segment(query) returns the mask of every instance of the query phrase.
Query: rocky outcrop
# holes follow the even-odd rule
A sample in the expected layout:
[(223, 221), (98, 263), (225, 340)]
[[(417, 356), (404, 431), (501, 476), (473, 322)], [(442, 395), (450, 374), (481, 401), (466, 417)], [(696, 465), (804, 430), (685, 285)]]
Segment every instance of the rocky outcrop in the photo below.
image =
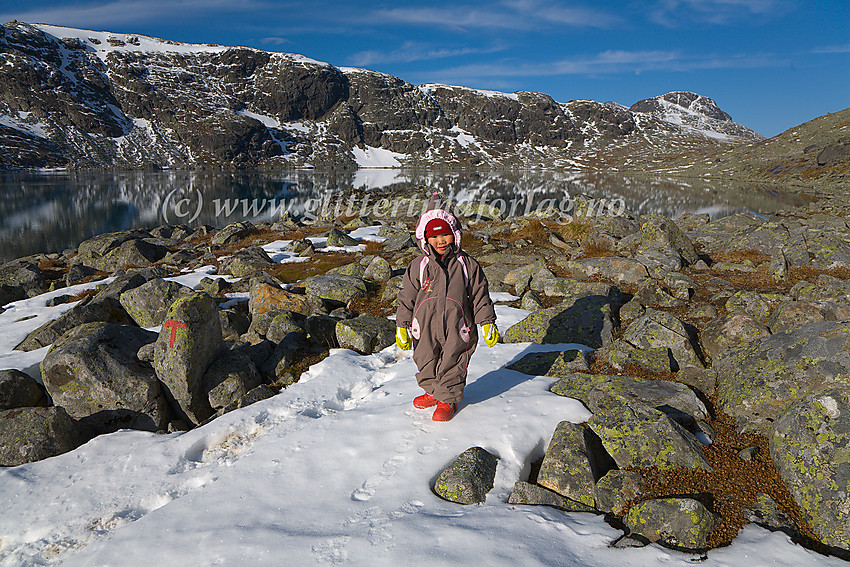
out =
[(460, 454), (437, 478), (433, 488), (435, 493), (443, 499), (461, 504), (472, 504), (484, 502), (489, 491), (493, 488), (497, 464), (497, 458), (481, 447), (472, 447)]

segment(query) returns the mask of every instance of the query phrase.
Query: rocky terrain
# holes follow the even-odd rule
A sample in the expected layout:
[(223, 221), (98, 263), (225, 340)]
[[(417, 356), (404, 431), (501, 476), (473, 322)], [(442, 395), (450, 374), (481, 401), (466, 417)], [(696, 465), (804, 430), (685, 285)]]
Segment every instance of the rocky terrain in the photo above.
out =
[[(543, 457), (516, 486), (509, 502), (604, 514), (627, 535), (615, 545), (636, 546), (651, 541), (694, 552), (728, 544), (748, 521), (791, 534), (796, 541), (824, 553), (848, 557), (850, 543), (845, 502), (850, 405), (848, 325), (850, 318), (850, 227), (840, 202), (821, 202), (766, 218), (745, 213), (710, 221), (707, 215), (686, 215), (675, 222), (658, 215), (594, 209), (586, 198), (576, 198), (570, 219), (545, 212), (504, 220), (487, 208), (457, 210), (465, 227), (464, 247), (482, 263), (493, 291), (513, 293), (510, 303), (531, 312), (523, 321), (502, 330), (502, 342), (579, 343), (595, 349), (588, 356), (577, 350), (529, 354), (509, 367), (532, 376), (551, 376), (551, 393), (580, 400), (594, 415), (584, 424), (560, 423)], [(71, 450), (94, 436), (128, 428), (159, 432), (186, 430), (273, 394), (297, 381), (300, 373), (338, 346), (368, 354), (394, 343), (393, 305), (403, 268), (418, 253), (409, 234), (422, 200), (413, 196), (407, 206), (372, 217), (337, 218), (332, 214), (306, 225), (285, 215), (273, 224), (235, 223), (224, 228), (172, 226), (99, 235), (64, 253), (21, 258), (0, 266), (0, 305), (76, 283), (114, 277), (88, 293), (53, 300), (75, 302), (71, 310), (31, 332), (16, 349), (28, 351), (52, 345), (40, 366), (41, 383), (17, 369), (0, 371), (0, 463), (10, 467)], [(461, 504), (481, 501), (491, 487), (496, 460), (482, 448), (470, 448), (435, 479), (434, 491)], [(203, 265), (216, 265), (218, 273), (191, 289), (163, 278)], [(380, 238), (363, 242), (349, 232), (370, 225)], [(439, 471), (425, 471), (425, 483)], [(279, 263), (297, 256), (305, 261)]]
[(736, 123), (709, 98), (692, 93), (676, 92), (635, 103), (631, 108), (586, 100), (557, 102), (544, 93), (501, 93), (437, 84), (415, 86), (395, 77), (362, 69), (339, 68), (297, 55), (214, 45), (184, 44), (154, 38), (12, 22), (0, 27), (0, 169), (64, 168), (77, 169), (351, 169), (359, 166), (504, 169), (545, 167), (570, 170), (612, 167), (645, 171), (645, 165), (701, 150), (719, 150), (762, 139), (760, 135)]

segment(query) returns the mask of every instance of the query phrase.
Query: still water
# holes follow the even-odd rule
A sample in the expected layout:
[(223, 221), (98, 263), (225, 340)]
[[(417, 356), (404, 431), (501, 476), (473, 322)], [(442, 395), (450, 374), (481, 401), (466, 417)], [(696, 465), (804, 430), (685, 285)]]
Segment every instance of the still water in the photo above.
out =
[(96, 234), (132, 228), (151, 228), (164, 224), (210, 225), (220, 227), (239, 220), (263, 221), (274, 220), (285, 210), (307, 219), (334, 193), (353, 189), (363, 194), (355, 203), (354, 211), (368, 213), (378, 197), (437, 190), (458, 200), (488, 203), (514, 215), (533, 210), (546, 200), (556, 204), (580, 194), (624, 203), (627, 209), (636, 213), (657, 213), (676, 218), (686, 212), (708, 213), (714, 218), (745, 211), (764, 214), (802, 204), (795, 196), (726, 182), (690, 184), (656, 179), (634, 179), (601, 174), (575, 174), (539, 171), (507, 172), (432, 172), (396, 170), (361, 170), (354, 172), (323, 173), (306, 171), (274, 173), (142, 172), (104, 173), (82, 172), (4, 174), (0, 178), (0, 262), (39, 252), (56, 252), (67, 249)]

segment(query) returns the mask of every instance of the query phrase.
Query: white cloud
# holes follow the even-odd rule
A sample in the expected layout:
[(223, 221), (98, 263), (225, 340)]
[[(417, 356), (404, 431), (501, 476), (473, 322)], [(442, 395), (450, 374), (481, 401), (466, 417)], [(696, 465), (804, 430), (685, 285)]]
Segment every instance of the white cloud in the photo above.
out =
[(649, 11), (649, 19), (664, 26), (672, 27), (697, 22), (721, 25), (744, 21), (750, 21), (753, 17), (768, 18), (786, 14), (792, 7), (789, 0), (659, 0)]
[(503, 50), (503, 47), (470, 48), (469, 47), (453, 48), (442, 47), (436, 48), (423, 43), (410, 41), (403, 44), (400, 48), (390, 51), (367, 50), (356, 53), (348, 57), (352, 65), (363, 66), (386, 63), (407, 63), (415, 61), (430, 60), (491, 53)]

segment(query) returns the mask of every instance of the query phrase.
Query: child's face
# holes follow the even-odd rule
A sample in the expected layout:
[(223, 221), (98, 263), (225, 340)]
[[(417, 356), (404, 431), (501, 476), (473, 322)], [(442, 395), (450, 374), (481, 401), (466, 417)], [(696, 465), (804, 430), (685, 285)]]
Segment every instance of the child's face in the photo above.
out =
[(444, 234), (433, 236), (428, 238), (427, 241), (436, 251), (442, 257), (450, 245), (454, 243), (454, 236), (451, 234)]

